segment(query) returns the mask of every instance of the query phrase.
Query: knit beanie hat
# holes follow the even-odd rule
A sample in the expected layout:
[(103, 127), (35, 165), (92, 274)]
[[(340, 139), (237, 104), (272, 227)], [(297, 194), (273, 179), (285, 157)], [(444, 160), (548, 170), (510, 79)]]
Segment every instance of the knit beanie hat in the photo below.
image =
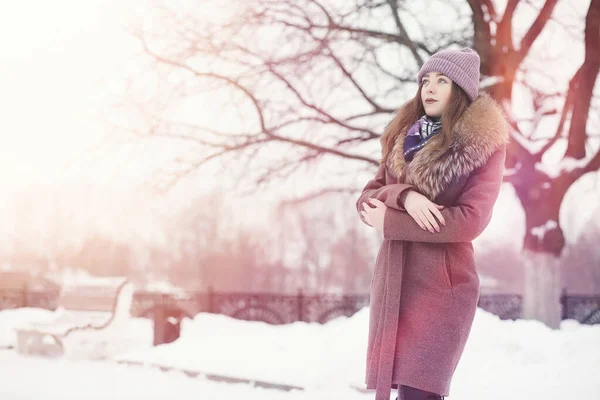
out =
[(472, 101), (476, 99), (478, 95), (478, 91), (480, 71), (480, 57), (474, 50), (465, 47), (459, 50), (452, 50), (446, 49), (433, 54), (423, 65), (418, 73), (417, 80), (419, 84), (424, 74), (434, 71), (443, 73), (455, 83), (461, 87)]

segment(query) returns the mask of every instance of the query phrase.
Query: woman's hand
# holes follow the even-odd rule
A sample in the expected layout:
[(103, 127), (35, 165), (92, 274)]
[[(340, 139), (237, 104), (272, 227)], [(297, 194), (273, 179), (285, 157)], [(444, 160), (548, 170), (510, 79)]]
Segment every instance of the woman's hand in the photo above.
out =
[(365, 202), (362, 203), (364, 210), (360, 212), (366, 222), (375, 228), (381, 233), (383, 234), (383, 225), (385, 213), (387, 207), (384, 203), (379, 200), (375, 198), (370, 198), (368, 201), (375, 206), (370, 208), (370, 205)]
[(443, 209), (445, 207), (434, 203), (425, 196), (413, 190), (409, 190), (407, 194), (404, 198), (404, 207), (411, 216), (423, 230), (428, 230), (432, 233), (435, 231), (439, 232), (440, 228), (434, 216), (445, 226), (445, 221), (439, 210)]

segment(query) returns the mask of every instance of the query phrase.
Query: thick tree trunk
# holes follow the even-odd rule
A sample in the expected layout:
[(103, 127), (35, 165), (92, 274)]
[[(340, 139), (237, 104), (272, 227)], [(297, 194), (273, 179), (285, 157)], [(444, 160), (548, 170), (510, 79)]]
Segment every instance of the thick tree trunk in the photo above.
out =
[(521, 318), (539, 320), (551, 328), (556, 329), (560, 327), (561, 317), (562, 312), (560, 299), (562, 282), (561, 275), (561, 258), (548, 253), (536, 252), (528, 250), (524, 250), (524, 276), (523, 299)]
[(558, 221), (560, 206), (566, 190), (561, 180), (548, 181), (541, 176), (534, 180), (535, 185), (516, 185), (517, 193), (526, 213), (526, 231), (523, 248), (524, 270), (522, 319), (537, 319), (552, 328), (559, 328), (561, 320), (561, 306), (560, 299), (562, 287), (562, 279), (560, 271), (561, 257), (565, 244), (564, 235)]
[(512, 93), (516, 72), (516, 70), (507, 62), (506, 58), (507, 56), (503, 54), (494, 54), (493, 59), (497, 62), (490, 68), (491, 76), (502, 77), (503, 81), (493, 86), (490, 93), (494, 99), (501, 103), (505, 102), (512, 103)]

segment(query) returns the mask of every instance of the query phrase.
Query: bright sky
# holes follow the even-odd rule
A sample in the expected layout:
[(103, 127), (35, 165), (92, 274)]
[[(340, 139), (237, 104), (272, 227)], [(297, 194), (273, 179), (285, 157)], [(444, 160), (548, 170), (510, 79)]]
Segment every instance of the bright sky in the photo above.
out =
[(123, 30), (124, 23), (134, 10), (128, 7), (131, 2), (112, 0), (59, 0), (51, 2), (27, 0), (16, 2), (3, 2), (0, 8), (0, 107), (2, 114), (0, 122), (0, 217), (4, 221), (3, 232), (11, 235), (27, 233), (28, 237), (42, 247), (52, 235), (50, 227), (45, 227), (54, 217), (68, 212), (70, 223), (63, 236), (78, 237), (89, 227), (120, 236), (141, 238), (159, 230), (152, 226), (152, 205), (130, 194), (126, 199), (122, 193), (111, 193), (109, 185), (130, 172), (119, 159), (128, 157), (125, 151), (100, 153), (96, 150), (109, 139), (115, 138), (116, 134), (107, 129), (103, 121), (116, 99), (115, 88), (134, 57), (137, 42)]
[[(137, 149), (123, 148), (102, 154), (95, 151), (107, 140), (119, 135), (102, 125), (98, 117), (109, 113), (108, 104), (121, 100), (116, 94), (124, 75), (135, 67), (138, 42), (122, 29), (133, 15), (145, 11), (144, 7), (133, 8), (134, 2), (119, 0), (57, 0), (52, 2), (26, 0), (0, 4), (0, 115), (0, 199), (9, 198), (12, 192), (22, 190), (42, 192), (42, 186), (57, 183), (115, 184), (119, 182), (140, 182), (139, 175), (147, 173), (145, 161), (170, 154), (166, 149), (139, 145)], [(102, 193), (115, 204), (109, 204), (83, 187), (80, 191), (89, 196), (82, 200), (72, 200), (87, 205), (91, 196), (103, 211), (112, 207), (117, 210), (113, 215), (116, 220), (101, 219), (95, 207), (90, 215), (97, 221), (123, 232), (122, 215), (132, 215), (121, 199)], [(203, 174), (202, 179), (180, 191), (183, 199), (192, 200), (194, 192), (214, 185), (214, 179), (223, 179), (223, 174), (211, 180), (213, 174)], [(133, 225), (147, 232), (153, 229), (138, 222), (149, 220), (144, 212)], [(292, 190), (309, 186), (295, 181), (280, 183), (282, 188), (289, 184)], [(4, 203), (5, 210), (12, 214), (11, 206)], [(217, 10), (213, 10), (209, 17), (214, 19)], [(140, 207), (132, 197), (137, 212)], [(359, 181), (358, 185), (366, 183), (366, 178)], [(257, 211), (266, 208), (262, 207), (254, 207)], [(243, 209), (238, 202), (236, 209)], [(139, 237), (139, 230), (132, 234)], [(4, 206), (0, 200), (0, 212)], [(50, 215), (57, 212), (52, 209)]]
[[(47, 230), (43, 226), (56, 215), (66, 212), (75, 216), (70, 219), (69, 236), (80, 237), (88, 225), (117, 236), (137, 239), (160, 230), (151, 197), (143, 190), (133, 193), (133, 186), (145, 182), (152, 170), (181, 150), (182, 143), (165, 144), (141, 142), (125, 146), (111, 144), (123, 134), (111, 130), (105, 122), (116, 115), (110, 105), (128, 100), (121, 97), (125, 78), (147, 67), (140, 62), (138, 41), (125, 31), (133, 22), (149, 10), (150, 3), (143, 4), (120, 0), (59, 0), (52, 2), (27, 0), (0, 5), (0, 106), (3, 115), (0, 122), (0, 218), (4, 223), (0, 230), (10, 236), (29, 229), (31, 241), (42, 243), (46, 241), (32, 239), (36, 233)], [(210, 190), (224, 181), (223, 173), (203, 172), (190, 183), (171, 194), (168, 207), (190, 203), (196, 194)], [(201, 14), (213, 19), (228, 8), (206, 9), (216, 3), (206, 2)], [(132, 113), (125, 111), (125, 118), (131, 118)], [(211, 118), (223, 118), (209, 112)], [(236, 210), (245, 208), (238, 202)], [(24, 192), (28, 204), (23, 204)], [(198, 106), (192, 113), (197, 116)]]
[(104, 84), (113, 76), (133, 42), (119, 30), (120, 19), (128, 12), (125, 2), (93, 0), (80, 1), (64, 0), (49, 2), (27, 0), (18, 2), (3, 3), (0, 7), (0, 104), (2, 111), (0, 141), (0, 182), (4, 188), (59, 180), (64, 162), (99, 140), (102, 134), (94, 120), (94, 111), (102, 104), (107, 95)]

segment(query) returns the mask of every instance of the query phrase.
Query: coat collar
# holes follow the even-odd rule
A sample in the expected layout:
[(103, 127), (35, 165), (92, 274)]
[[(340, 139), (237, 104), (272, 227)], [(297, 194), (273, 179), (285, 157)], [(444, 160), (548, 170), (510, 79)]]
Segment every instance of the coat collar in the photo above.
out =
[(416, 153), (412, 161), (406, 163), (403, 153), (407, 132), (400, 132), (388, 157), (387, 166), (392, 174), (398, 178), (398, 182), (411, 183), (432, 201), (454, 180), (471, 172), (485, 163), (495, 150), (509, 142), (509, 132), (507, 123), (502, 109), (498, 103), (486, 93), (481, 93), (469, 106), (457, 122), (450, 147), (439, 159), (435, 159), (432, 149), (438, 145), (442, 135), (430, 139), (423, 148)]

